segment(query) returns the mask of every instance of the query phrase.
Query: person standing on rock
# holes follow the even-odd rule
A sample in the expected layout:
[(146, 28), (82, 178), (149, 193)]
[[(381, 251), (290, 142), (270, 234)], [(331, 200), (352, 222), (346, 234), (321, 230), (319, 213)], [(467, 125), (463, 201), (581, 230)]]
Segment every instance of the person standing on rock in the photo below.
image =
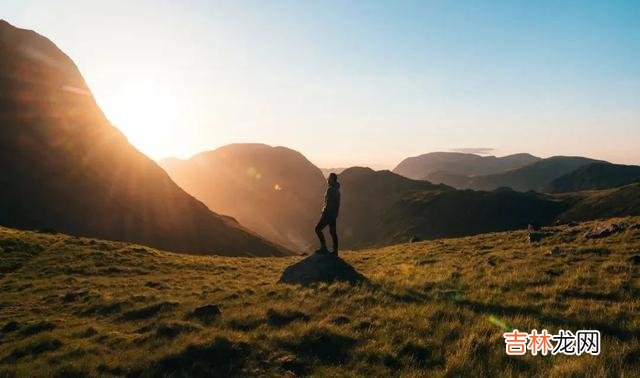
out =
[(328, 225), (333, 244), (332, 252), (337, 256), (338, 254), (338, 239), (336, 227), (340, 204), (340, 185), (337, 180), (337, 176), (335, 173), (331, 173), (328, 177), (327, 181), (328, 185), (324, 199), (324, 205), (320, 219), (315, 228), (315, 231), (320, 241), (321, 246), (319, 252), (323, 253), (327, 253), (326, 241), (322, 230)]

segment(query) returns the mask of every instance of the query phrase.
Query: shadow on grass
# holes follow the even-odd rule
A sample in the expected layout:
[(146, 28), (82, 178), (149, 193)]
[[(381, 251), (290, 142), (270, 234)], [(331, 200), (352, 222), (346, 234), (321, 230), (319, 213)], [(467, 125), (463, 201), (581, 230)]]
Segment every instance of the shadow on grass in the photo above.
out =
[(20, 348), (14, 349), (12, 353), (3, 359), (1, 362), (7, 363), (11, 363), (15, 362), (20, 359), (29, 356), (36, 356), (40, 355), (44, 353), (55, 351), (61, 348), (63, 344), (57, 339), (53, 338), (48, 338), (32, 343)]
[(180, 322), (173, 321), (160, 324), (157, 328), (155, 333), (156, 337), (161, 338), (173, 339), (182, 334), (198, 331), (198, 327), (196, 327), (188, 323)]
[(94, 304), (85, 309), (78, 312), (78, 316), (109, 316), (117, 314), (121, 312), (126, 307), (131, 304), (127, 301), (122, 301), (118, 302), (109, 302)]
[(178, 307), (178, 304), (173, 302), (163, 302), (147, 306), (142, 308), (129, 311), (124, 313), (121, 318), (122, 320), (131, 321), (148, 319), (157, 315), (162, 312), (167, 312), (173, 310)]
[(223, 337), (216, 337), (211, 343), (200, 345), (190, 345), (181, 352), (167, 356), (139, 370), (130, 372), (129, 377), (162, 377), (166, 376), (185, 377), (219, 377), (242, 376), (242, 371), (249, 353), (250, 348), (247, 344), (239, 343), (234, 343)]
[[(405, 303), (422, 303), (435, 302), (440, 303), (444, 302), (469, 309), (474, 312), (489, 316), (510, 316), (525, 315), (537, 318), (539, 323), (550, 323), (558, 327), (570, 327), (575, 330), (582, 329), (597, 329), (603, 334), (624, 341), (640, 338), (640, 330), (631, 330), (613, 325), (613, 321), (609, 322), (589, 319), (576, 319), (548, 314), (542, 311), (536, 306), (518, 306), (503, 304), (485, 303), (464, 299), (459, 290), (440, 291), (433, 293), (426, 293), (415, 290), (409, 290), (405, 293), (401, 294), (392, 293), (376, 285), (370, 285), (374, 290), (378, 290), (397, 301)], [(604, 294), (588, 292), (579, 292), (572, 295), (579, 298), (597, 300), (616, 300), (616, 294)]]
[(547, 322), (560, 327), (569, 327), (575, 330), (584, 329), (594, 329), (598, 330), (603, 334), (623, 341), (627, 341), (640, 337), (640, 331), (636, 330), (630, 330), (612, 325), (604, 322), (586, 319), (574, 319), (546, 314), (535, 307), (531, 306), (514, 306), (495, 304), (488, 304), (466, 300), (461, 300), (456, 302), (457, 305), (467, 308), (475, 312), (490, 315), (526, 315), (534, 317), (541, 323)]
[(307, 314), (299, 311), (293, 310), (280, 310), (269, 308), (266, 313), (267, 323), (272, 326), (279, 327), (284, 326), (290, 323), (298, 320), (303, 321), (308, 321), (311, 317)]
[(329, 329), (322, 327), (317, 328), (312, 328), (298, 338), (284, 341), (280, 344), (285, 348), (293, 352), (307, 360), (318, 360), (323, 363), (334, 364), (340, 364), (345, 362), (351, 357), (351, 352), (358, 340), (349, 336), (337, 333)]
[(28, 325), (21, 329), (18, 333), (22, 336), (30, 336), (49, 331), (55, 329), (55, 324), (45, 321), (41, 321), (36, 323)]

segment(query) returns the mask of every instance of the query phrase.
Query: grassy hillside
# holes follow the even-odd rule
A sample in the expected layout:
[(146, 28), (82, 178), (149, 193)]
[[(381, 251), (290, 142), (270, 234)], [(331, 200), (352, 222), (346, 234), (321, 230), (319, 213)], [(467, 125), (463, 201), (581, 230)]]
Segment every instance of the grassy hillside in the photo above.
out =
[(619, 187), (635, 183), (640, 182), (640, 166), (605, 163), (594, 163), (580, 168), (570, 173), (560, 177), (552, 181), (548, 189), (551, 192), (575, 192), (579, 191), (607, 189)]
[[(0, 228), (0, 376), (54, 375), (63, 376), (104, 375), (156, 376), (161, 375), (303, 375), (326, 376), (364, 375), (449, 376), (473, 374), (511, 376), (522, 374), (562, 376), (572, 374), (631, 376), (640, 369), (640, 218), (619, 219), (625, 229), (606, 238), (586, 239), (584, 233), (599, 224), (593, 223), (545, 229), (547, 237), (530, 245), (526, 230), (399, 245), (376, 250), (343, 253), (343, 257), (371, 282), (354, 286), (344, 283), (322, 284), (305, 288), (276, 283), (283, 269), (300, 258), (234, 258), (175, 254), (129, 244)], [(513, 327), (523, 330), (598, 329), (603, 335), (601, 356), (506, 356), (501, 335), (504, 329)], [(220, 315), (208, 308), (193, 312), (204, 305), (219, 305)]]
[(636, 183), (621, 187), (607, 190), (586, 191), (574, 193), (559, 194), (555, 197), (570, 203), (570, 208), (558, 217), (558, 221), (562, 222), (581, 221), (633, 215), (640, 215), (640, 183)]

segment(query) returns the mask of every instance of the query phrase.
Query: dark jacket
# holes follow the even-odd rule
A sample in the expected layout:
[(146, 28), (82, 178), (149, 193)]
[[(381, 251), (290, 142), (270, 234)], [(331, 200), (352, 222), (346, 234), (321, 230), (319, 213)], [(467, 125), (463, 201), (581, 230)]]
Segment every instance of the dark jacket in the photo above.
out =
[(335, 218), (337, 218), (339, 212), (340, 202), (340, 183), (336, 182), (328, 185), (325, 195), (323, 211), (323, 215)]

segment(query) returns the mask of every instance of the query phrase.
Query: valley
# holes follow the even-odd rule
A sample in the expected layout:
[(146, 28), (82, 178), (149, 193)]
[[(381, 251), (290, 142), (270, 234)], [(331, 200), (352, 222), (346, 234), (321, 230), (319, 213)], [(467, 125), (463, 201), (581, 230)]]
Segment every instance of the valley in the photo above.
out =
[[(590, 8), (542, 4), (494, 5), (457, 2), (348, 2), (338, 5), (328, 2), (189, 2), (60, 2), (7, 1), (11, 22), (0, 20), (0, 378), (29, 377), (521, 377), (633, 377), (640, 373), (640, 174), (637, 120), (638, 81), (632, 39), (618, 29), (628, 20), (630, 32), (637, 31), (633, 10), (609, 14), (599, 7), (580, 26), (565, 19), (575, 7), (583, 18)], [(576, 350), (536, 354), (535, 334), (576, 332)], [(514, 331), (529, 332), (527, 339), (506, 343)], [(598, 335), (598, 349), (581, 335)], [(11, 23), (14, 19), (57, 40)], [(511, 355), (513, 344), (531, 352)], [(324, 243), (323, 229), (331, 234), (331, 243)]]

